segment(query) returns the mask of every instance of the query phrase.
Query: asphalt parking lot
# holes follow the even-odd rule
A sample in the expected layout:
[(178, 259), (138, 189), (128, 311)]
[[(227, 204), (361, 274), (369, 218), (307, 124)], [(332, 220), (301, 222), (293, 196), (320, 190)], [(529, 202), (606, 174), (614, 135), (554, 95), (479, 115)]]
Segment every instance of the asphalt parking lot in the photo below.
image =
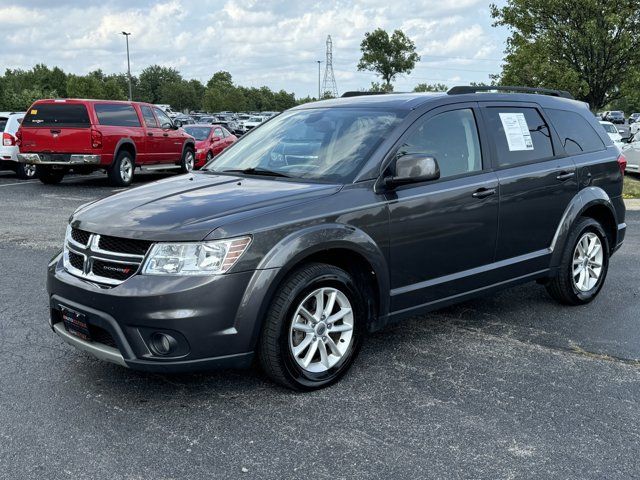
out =
[[(570, 308), (556, 305), (541, 286), (530, 284), (423, 316), (370, 336), (351, 372), (334, 387), (308, 394), (296, 394), (272, 385), (258, 371), (233, 371), (173, 376), (138, 373), (95, 360), (63, 343), (48, 329), (45, 266), (61, 245), (68, 217), (78, 205), (113, 192), (105, 176), (69, 177), (59, 186), (44, 186), (37, 181), (19, 182), (11, 172), (0, 173), (0, 479), (394, 478), (640, 478), (640, 211), (629, 211), (627, 243), (612, 259), (608, 280), (599, 298), (589, 306)], [(160, 175), (143, 175), (135, 184), (156, 180)]]

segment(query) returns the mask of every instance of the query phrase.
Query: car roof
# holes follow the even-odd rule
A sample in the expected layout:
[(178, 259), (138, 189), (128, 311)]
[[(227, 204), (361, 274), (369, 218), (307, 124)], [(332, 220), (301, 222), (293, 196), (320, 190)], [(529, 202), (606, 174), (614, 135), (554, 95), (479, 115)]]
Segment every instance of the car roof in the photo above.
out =
[(491, 92), (463, 93), (449, 94), (445, 92), (371, 94), (366, 92), (361, 95), (349, 96), (307, 103), (293, 108), (292, 110), (300, 110), (316, 108), (346, 107), (391, 109), (405, 111), (410, 111), (430, 103), (447, 104), (482, 101), (519, 102), (526, 102), (537, 103), (543, 107), (556, 107), (564, 105), (573, 110), (577, 107), (585, 108), (586, 103), (568, 98), (536, 93), (517, 93)]
[(54, 103), (58, 104), (63, 103), (71, 103), (76, 104), (95, 103), (118, 104), (134, 105), (133, 104), (147, 105), (145, 106), (160, 108), (156, 105), (146, 102), (119, 100), (92, 99), (66, 98), (61, 99), (44, 99), (36, 100), (33, 104)]

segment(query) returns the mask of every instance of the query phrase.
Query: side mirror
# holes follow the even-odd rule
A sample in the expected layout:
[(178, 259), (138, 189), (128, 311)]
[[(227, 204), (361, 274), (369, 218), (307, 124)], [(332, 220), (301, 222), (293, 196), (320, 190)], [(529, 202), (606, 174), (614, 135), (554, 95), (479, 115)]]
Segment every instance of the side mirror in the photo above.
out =
[(173, 126), (176, 126), (174, 127), (179, 128), (183, 126), (183, 122), (180, 120), (177, 119), (173, 121)]
[(440, 178), (440, 170), (436, 158), (419, 154), (406, 154), (397, 158), (395, 168), (395, 175), (386, 177), (384, 180), (385, 185), (391, 188), (403, 185), (428, 181), (436, 180)]
[(211, 143), (216, 143), (220, 141), (221, 139), (221, 138), (214, 135), (211, 139)]

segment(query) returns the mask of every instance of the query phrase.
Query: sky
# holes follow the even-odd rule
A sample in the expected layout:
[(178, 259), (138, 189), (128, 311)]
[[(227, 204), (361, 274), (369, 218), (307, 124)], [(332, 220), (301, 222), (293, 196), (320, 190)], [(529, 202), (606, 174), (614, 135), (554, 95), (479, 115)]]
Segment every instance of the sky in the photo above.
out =
[[(257, 87), (264, 85), (276, 90), (294, 91), (297, 97), (316, 96), (318, 89), (318, 60), (325, 60), (326, 35), (331, 35), (333, 42), (333, 65), (339, 92), (368, 88), (373, 81), (380, 81), (373, 72), (357, 72), (361, 41), (365, 33), (380, 27), (388, 31), (402, 29), (414, 42), (421, 59), (411, 74), (399, 77), (394, 84), (396, 91), (410, 91), (419, 83), (445, 83), (449, 86), (489, 80), (490, 73), (499, 73), (508, 30), (493, 27), (488, 0), (326, 0), (319, 2), (307, 0), (141, 0), (24, 0), (18, 1), (0, 0), (0, 69), (13, 68), (27, 69), (38, 63), (61, 67), (67, 72), (82, 74), (100, 68), (106, 73), (126, 72), (126, 46), (122, 31), (131, 32), (130, 41), (132, 74), (137, 75), (148, 65), (157, 64), (177, 68), (186, 79), (196, 78), (206, 83), (214, 72), (225, 69), (231, 73), (236, 84)], [(494, 0), (499, 6), (506, 0)]]

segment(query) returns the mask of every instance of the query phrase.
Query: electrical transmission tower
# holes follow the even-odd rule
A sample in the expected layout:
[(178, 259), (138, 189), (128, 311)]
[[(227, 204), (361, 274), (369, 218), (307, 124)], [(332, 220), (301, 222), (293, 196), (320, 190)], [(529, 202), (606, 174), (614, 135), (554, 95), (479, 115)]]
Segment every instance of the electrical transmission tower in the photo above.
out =
[(334, 97), (338, 97), (338, 93), (337, 86), (334, 74), (332, 59), (332, 40), (330, 35), (328, 35), (326, 43), (326, 62), (325, 71), (322, 90), (321, 95), (323, 96), (328, 94)]

